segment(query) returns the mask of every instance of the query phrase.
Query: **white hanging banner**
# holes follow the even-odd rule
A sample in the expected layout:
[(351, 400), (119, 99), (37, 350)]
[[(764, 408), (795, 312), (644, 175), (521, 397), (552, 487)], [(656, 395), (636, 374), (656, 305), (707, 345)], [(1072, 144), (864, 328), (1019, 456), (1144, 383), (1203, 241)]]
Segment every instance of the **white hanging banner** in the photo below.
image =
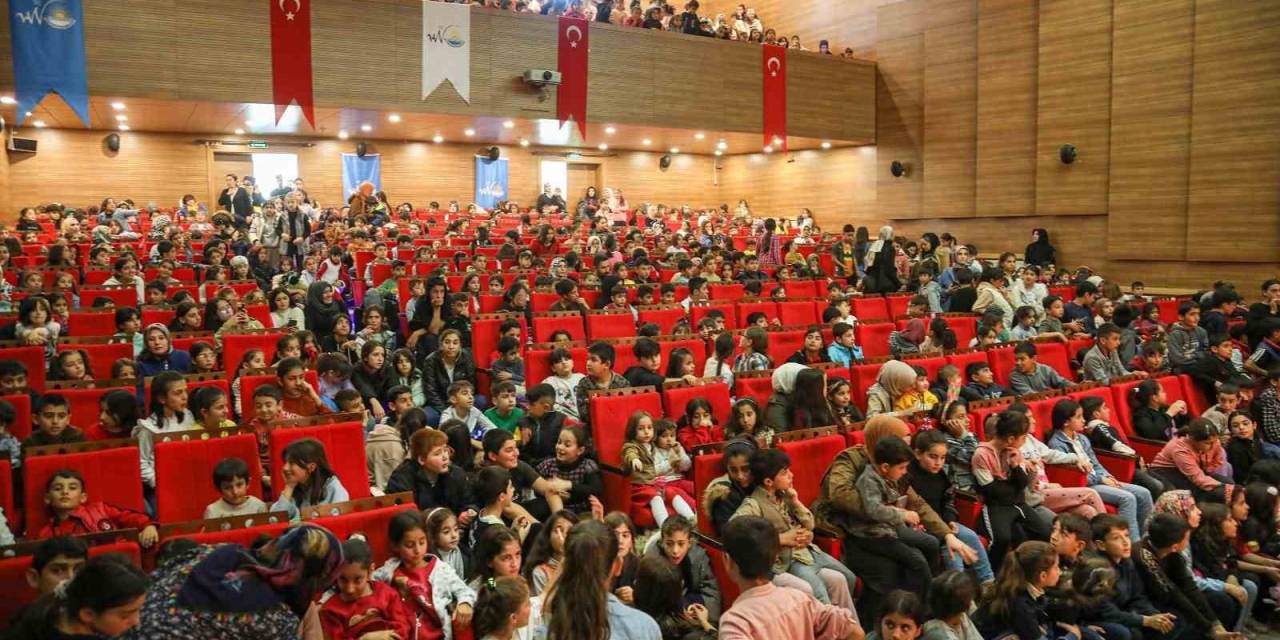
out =
[(470, 5), (464, 4), (423, 0), (422, 98), (426, 99), (438, 88), (443, 81), (448, 80), (463, 100), (470, 104)]

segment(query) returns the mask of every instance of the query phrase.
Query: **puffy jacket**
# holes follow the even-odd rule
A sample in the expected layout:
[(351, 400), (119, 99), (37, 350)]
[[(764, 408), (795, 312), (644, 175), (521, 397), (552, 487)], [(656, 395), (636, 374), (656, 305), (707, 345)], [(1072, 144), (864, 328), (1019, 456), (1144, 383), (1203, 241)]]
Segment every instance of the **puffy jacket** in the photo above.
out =
[(464, 380), (471, 382), (475, 387), (477, 369), (475, 361), (468, 349), (462, 349), (455, 361), (452, 378), (447, 373), (440, 351), (436, 351), (423, 360), (422, 366), (423, 378), (423, 387), (427, 405), (441, 412), (449, 406), (448, 387), (454, 382)]
[[(814, 502), (812, 510), (819, 525), (840, 531), (847, 535), (856, 528), (852, 523), (864, 518), (861, 497), (855, 485), (856, 481), (868, 462), (863, 452), (854, 446), (839, 453), (823, 475), (819, 497)], [(907, 498), (905, 508), (917, 512), (926, 530), (941, 540), (950, 533), (949, 527), (935, 511), (912, 489), (907, 487), (904, 492)]]
[(164, 356), (157, 356), (145, 350), (137, 359), (138, 370), (137, 374), (140, 381), (158, 374), (164, 371), (174, 371), (184, 374), (190, 373), (192, 366), (192, 362), (188, 352), (180, 350), (172, 350)]
[(366, 442), (366, 457), (369, 486), (378, 487), (385, 486), (394, 470), (406, 459), (406, 452), (398, 431), (393, 425), (381, 424), (374, 427), (368, 435)]

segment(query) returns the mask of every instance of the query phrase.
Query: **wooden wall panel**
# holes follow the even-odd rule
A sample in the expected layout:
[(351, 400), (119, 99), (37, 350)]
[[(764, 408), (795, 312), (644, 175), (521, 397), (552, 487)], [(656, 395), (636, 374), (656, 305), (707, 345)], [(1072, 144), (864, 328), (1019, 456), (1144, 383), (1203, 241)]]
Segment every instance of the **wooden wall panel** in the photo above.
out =
[[(1036, 209), (1038, 214), (1104, 214), (1107, 210), (1111, 76), (1112, 0), (1039, 0), (1038, 56), (1042, 63), (1038, 67)], [(1077, 162), (1064, 166), (1059, 159), (1059, 147), (1065, 143), (1075, 144), (1079, 153)]]
[(1191, 112), (1193, 0), (1115, 0), (1114, 21), (1108, 247), (1111, 258), (1179, 260), (1185, 259), (1187, 227), (1188, 148)]
[[(877, 169), (877, 210), (883, 218), (912, 218), (921, 216), (923, 179), (922, 156), (923, 103), (924, 93), (924, 35), (914, 35), (878, 42), (877, 107), (876, 122), (879, 165)], [(908, 174), (895, 178), (890, 172), (890, 163), (897, 160), (908, 166)]]
[(1195, 32), (1194, 92), (1191, 121), (1190, 182), (1186, 259), (1193, 260), (1237, 260), (1270, 263), (1280, 271), (1280, 168), (1280, 47), (1280, 4), (1274, 2), (1246, 3), (1218, 0), (1199, 0), (1196, 5)]
[(975, 207), (975, 158), (977, 106), (977, 41), (976, 0), (948, 0), (930, 4), (929, 21), (924, 40), (925, 57), (923, 123), (923, 172), (924, 176), (922, 216), (941, 218), (974, 216)]
[(826, 231), (838, 231), (842, 224), (879, 226), (884, 219), (876, 213), (877, 148), (872, 146), (821, 151), (802, 151), (785, 156), (781, 154), (752, 154), (727, 156), (720, 159), (718, 194), (721, 201), (734, 206), (740, 198), (747, 200), (753, 212), (761, 216), (795, 216), (802, 207), (810, 207), (818, 223)]
[(9, 161), (5, 158), (0, 160), (0, 219), (6, 220), (17, 217), (17, 210), (10, 210), (10, 196)]
[(976, 211), (978, 215), (1016, 216), (1032, 214), (1035, 206), (1036, 158), (1037, 3), (1025, 0), (978, 0), (977, 72)]

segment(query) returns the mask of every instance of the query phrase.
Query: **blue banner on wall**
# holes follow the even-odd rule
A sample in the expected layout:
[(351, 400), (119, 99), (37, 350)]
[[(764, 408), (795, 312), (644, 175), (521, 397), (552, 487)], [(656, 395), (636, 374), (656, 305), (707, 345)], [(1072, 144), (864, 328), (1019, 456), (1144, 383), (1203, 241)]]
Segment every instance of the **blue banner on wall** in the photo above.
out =
[(362, 158), (356, 154), (344, 153), (342, 157), (343, 181), (343, 202), (347, 201), (356, 190), (360, 183), (367, 181), (373, 184), (375, 191), (381, 191), (380, 160), (380, 154), (368, 154)]
[(82, 0), (10, 0), (8, 4), (15, 78), (18, 122), (22, 123), (49, 91), (59, 93), (85, 125), (89, 126), (89, 100), (86, 71)]
[(499, 201), (507, 199), (508, 179), (508, 159), (502, 158), (495, 160), (477, 156), (475, 160), (475, 203), (484, 208), (491, 209), (495, 207)]

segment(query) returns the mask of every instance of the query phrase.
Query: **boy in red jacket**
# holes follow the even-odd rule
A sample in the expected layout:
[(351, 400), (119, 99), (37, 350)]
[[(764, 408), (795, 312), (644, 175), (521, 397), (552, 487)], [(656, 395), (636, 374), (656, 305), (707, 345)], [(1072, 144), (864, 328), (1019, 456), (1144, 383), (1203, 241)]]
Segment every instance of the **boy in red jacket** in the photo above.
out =
[(141, 529), (137, 539), (141, 547), (148, 548), (158, 542), (158, 530), (152, 519), (142, 513), (100, 502), (89, 502), (83, 477), (78, 471), (65, 469), (54, 472), (46, 483), (45, 500), (53, 517), (40, 531), (37, 538), (42, 539), (58, 536), (76, 535), (123, 529)]
[(372, 551), (364, 540), (354, 538), (343, 543), (344, 563), (335, 583), (336, 595), (324, 601), (319, 614), (324, 636), (336, 640), (384, 638), (412, 638), (411, 618), (395, 588), (388, 583), (373, 581), (370, 576), (372, 565)]

